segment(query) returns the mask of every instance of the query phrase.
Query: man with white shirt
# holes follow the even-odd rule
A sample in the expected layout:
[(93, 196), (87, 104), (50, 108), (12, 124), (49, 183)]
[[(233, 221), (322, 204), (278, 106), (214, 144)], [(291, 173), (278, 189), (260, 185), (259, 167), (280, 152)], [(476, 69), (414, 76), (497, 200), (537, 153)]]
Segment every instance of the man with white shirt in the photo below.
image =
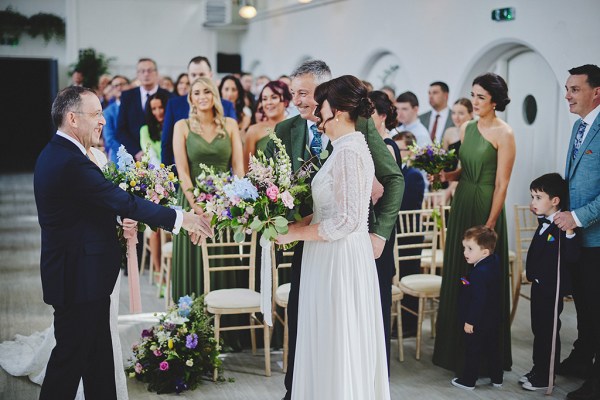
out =
[(54, 307), (54, 332), (56, 343), (49, 360), (40, 395), (41, 400), (74, 399), (81, 378), (86, 399), (116, 400), (114, 364), (109, 322), (110, 296), (119, 272), (122, 255), (116, 229), (117, 216), (130, 218), (177, 233), (182, 227), (190, 232), (195, 244), (201, 236), (212, 236), (209, 218), (157, 205), (127, 192), (105, 179), (101, 170), (90, 155), (90, 146), (98, 144), (105, 121), (99, 99), (92, 90), (81, 87), (69, 87), (60, 91), (53, 103), (51, 113), (57, 132), (38, 157), (34, 173), (34, 191), (41, 232), (41, 249), (40, 268), (44, 302)]
[(158, 92), (163, 92), (168, 98), (173, 97), (171, 93), (159, 87), (159, 76), (157, 66), (154, 60), (147, 58), (141, 58), (137, 64), (137, 78), (140, 82), (140, 86), (129, 90), (122, 93), (118, 119), (117, 134), (117, 139), (136, 160), (140, 160), (143, 153), (140, 143), (140, 129), (145, 123), (145, 109), (148, 98)]
[(428, 90), (429, 103), (432, 108), (432, 110), (420, 115), (419, 118), (428, 131), (432, 141), (441, 143), (442, 141), (443, 135), (447, 128), (454, 126), (450, 114), (450, 110), (448, 106), (449, 87), (445, 82), (437, 81), (430, 84), (429, 91)]
[(418, 99), (414, 93), (408, 91), (400, 94), (396, 99), (396, 106), (398, 113), (398, 118), (400, 125), (394, 130), (397, 132), (392, 132), (392, 135), (404, 131), (409, 131), (415, 136), (418, 146), (422, 147), (432, 143), (426, 127), (421, 122), (418, 117), (419, 105)]
[(573, 126), (570, 143), (567, 153), (565, 176), (569, 189), (570, 211), (564, 211), (557, 214), (554, 219), (557, 226), (565, 231), (579, 227), (582, 237), (581, 257), (577, 263), (572, 266), (573, 292), (577, 314), (578, 337), (571, 353), (560, 365), (558, 373), (562, 375), (573, 375), (586, 379), (582, 387), (568, 394), (567, 400), (589, 400), (600, 399), (600, 296), (597, 291), (600, 284), (600, 121), (600, 67), (588, 64), (569, 70), (570, 75), (565, 85), (566, 93), (565, 97), (569, 104), (570, 112), (576, 114), (580, 117)]

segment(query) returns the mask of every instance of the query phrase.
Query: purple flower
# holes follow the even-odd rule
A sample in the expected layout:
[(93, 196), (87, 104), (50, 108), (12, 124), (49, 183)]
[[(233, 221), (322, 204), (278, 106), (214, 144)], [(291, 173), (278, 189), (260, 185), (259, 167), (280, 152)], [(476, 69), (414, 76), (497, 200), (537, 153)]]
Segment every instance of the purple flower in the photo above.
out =
[(159, 367), (161, 371), (167, 371), (169, 369), (169, 365), (167, 361), (164, 361), (160, 363)]
[(148, 169), (152, 170), (156, 168), (155, 167), (153, 164), (149, 163), (148, 165)]
[(198, 338), (197, 334), (193, 333), (194, 334), (187, 335), (186, 338), (186, 347), (190, 349), (193, 349), (197, 347), (198, 342)]
[(142, 338), (144, 338), (149, 337), (149, 338), (153, 337), (153, 330), (151, 329), (148, 330), (144, 329), (141, 334)]

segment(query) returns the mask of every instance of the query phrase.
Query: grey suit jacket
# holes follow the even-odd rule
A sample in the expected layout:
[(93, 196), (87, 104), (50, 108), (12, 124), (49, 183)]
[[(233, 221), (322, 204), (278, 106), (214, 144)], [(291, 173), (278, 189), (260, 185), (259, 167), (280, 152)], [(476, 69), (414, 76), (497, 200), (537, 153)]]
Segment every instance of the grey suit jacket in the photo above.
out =
[[(429, 125), (432, 113), (432, 111), (429, 111), (425, 113), (418, 116), (421, 122), (429, 132)], [(443, 135), (448, 128), (454, 126), (453, 122), (451, 118), (451, 111), (449, 111), (448, 117), (446, 120), (445, 126), (443, 128), (443, 132), (441, 137), (440, 138), (440, 142), (443, 138)]]
[(565, 176), (569, 186), (570, 209), (574, 211), (583, 226), (582, 243), (583, 247), (600, 247), (600, 130), (600, 115), (598, 115), (592, 125), (574, 160), (572, 158), (572, 148), (581, 119), (573, 125), (570, 143), (567, 153)]

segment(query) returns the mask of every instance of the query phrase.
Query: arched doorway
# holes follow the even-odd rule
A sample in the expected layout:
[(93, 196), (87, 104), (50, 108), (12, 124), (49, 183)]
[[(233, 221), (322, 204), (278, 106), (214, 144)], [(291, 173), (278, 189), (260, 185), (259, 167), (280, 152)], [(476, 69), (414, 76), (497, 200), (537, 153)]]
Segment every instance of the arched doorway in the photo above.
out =
[(529, 183), (544, 173), (557, 172), (563, 175), (567, 143), (569, 138), (568, 113), (564, 103), (562, 85), (543, 56), (530, 46), (515, 42), (496, 45), (481, 53), (463, 78), (463, 93), (470, 93), (472, 79), (483, 72), (495, 72), (507, 80), (511, 102), (504, 113), (498, 114), (514, 129), (517, 153), (505, 204), (507, 215), (510, 248), (514, 249), (514, 204), (526, 205), (530, 202)]
[(393, 88), (397, 94), (409, 87), (409, 80), (399, 58), (393, 52), (386, 50), (377, 50), (369, 57), (360, 71), (360, 78), (369, 81), (373, 86), (376, 91), (385, 85)]

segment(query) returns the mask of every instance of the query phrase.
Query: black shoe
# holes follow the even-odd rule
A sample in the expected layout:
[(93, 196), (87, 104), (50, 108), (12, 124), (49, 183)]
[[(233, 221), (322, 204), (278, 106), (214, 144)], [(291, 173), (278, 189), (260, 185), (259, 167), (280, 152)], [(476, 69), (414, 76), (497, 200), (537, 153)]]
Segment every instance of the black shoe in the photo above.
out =
[(596, 379), (590, 379), (585, 381), (583, 385), (578, 389), (567, 394), (567, 400), (600, 400), (600, 382)]
[(548, 377), (547, 374), (543, 376), (536, 374), (531, 374), (526, 382), (523, 383), (522, 386), (523, 389), (532, 391), (546, 389), (549, 387)]
[(583, 363), (570, 356), (561, 362), (559, 367), (556, 373), (562, 376), (566, 376), (577, 377), (583, 379), (588, 379), (591, 375), (592, 370), (593, 366), (591, 362)]
[(459, 388), (470, 391), (475, 389), (475, 385), (471, 386), (463, 381), (459, 378), (454, 378), (451, 382), (452, 385)]
[(533, 370), (520, 377), (520, 378), (518, 382), (522, 384), (523, 384), (529, 381), (532, 377), (534, 375)]

